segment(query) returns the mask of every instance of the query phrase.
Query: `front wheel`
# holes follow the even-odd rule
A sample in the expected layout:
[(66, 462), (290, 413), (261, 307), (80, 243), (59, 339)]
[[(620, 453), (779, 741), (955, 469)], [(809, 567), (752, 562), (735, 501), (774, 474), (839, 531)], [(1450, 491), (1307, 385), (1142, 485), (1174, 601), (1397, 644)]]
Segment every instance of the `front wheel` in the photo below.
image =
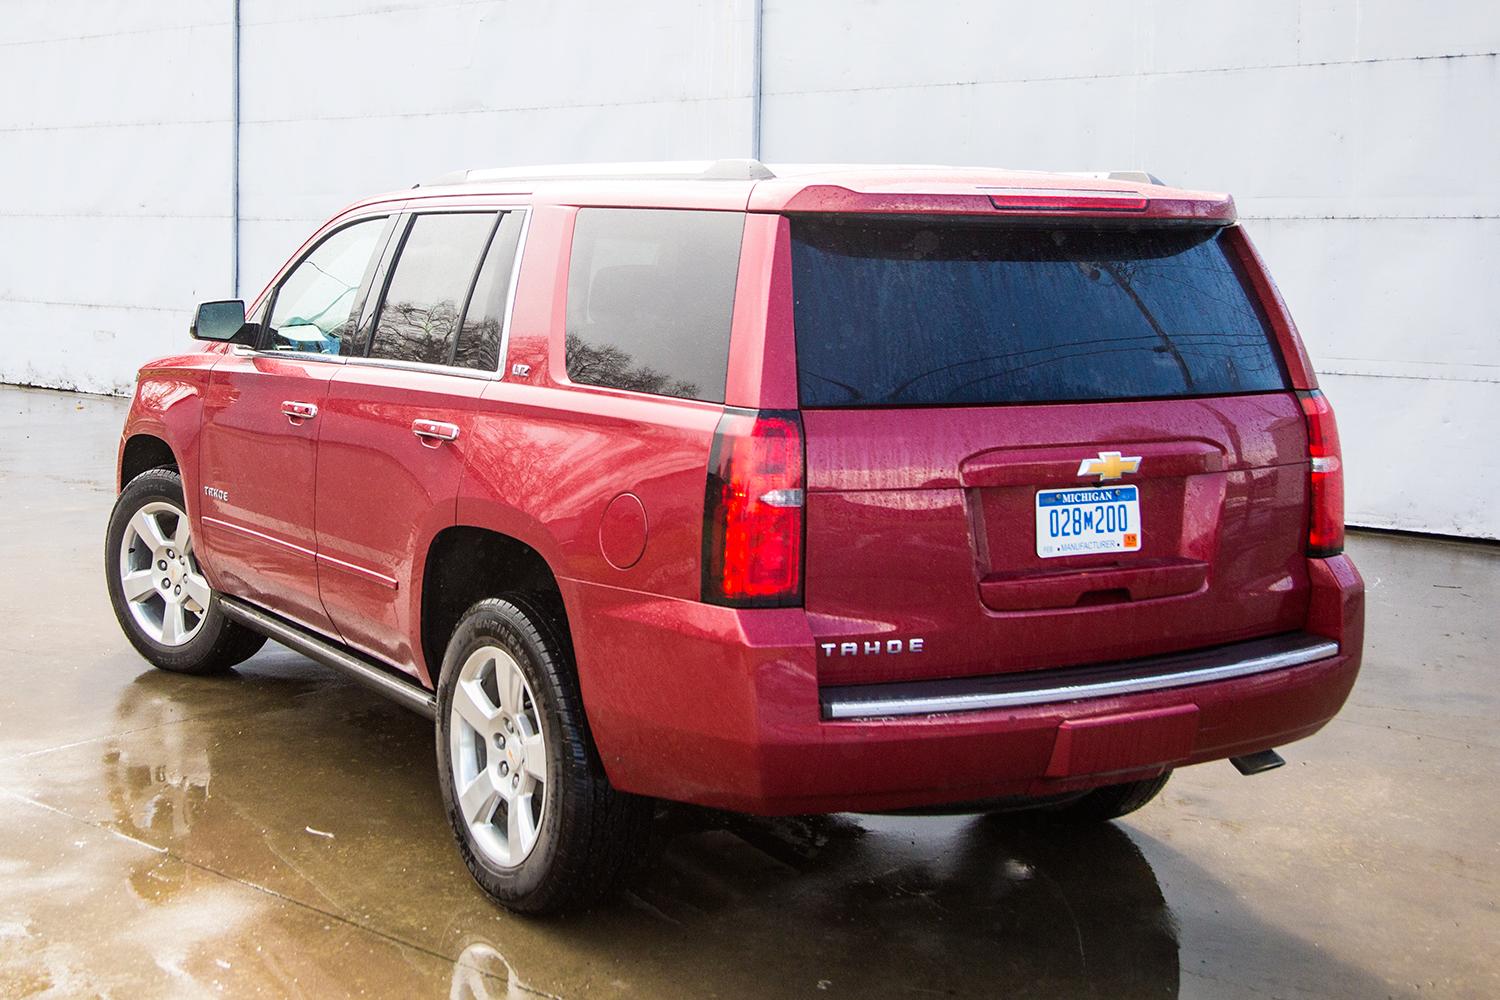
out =
[(255, 654), (266, 638), (227, 619), (198, 562), (179, 473), (161, 468), (142, 472), (125, 487), (115, 504), (106, 533), (105, 570), (111, 604), (126, 636), (141, 655), (160, 669), (189, 674), (205, 674), (223, 671)]
[(443, 801), (462, 856), (473, 878), (489, 895), (508, 908), (532, 914), (574, 908), (607, 892), (639, 858), (646, 842), (651, 812), (650, 801), (611, 788), (589, 734), (576, 678), (559, 619), (544, 602), (517, 594), (475, 603), (461, 619), (446, 650), (438, 686), (436, 739)]

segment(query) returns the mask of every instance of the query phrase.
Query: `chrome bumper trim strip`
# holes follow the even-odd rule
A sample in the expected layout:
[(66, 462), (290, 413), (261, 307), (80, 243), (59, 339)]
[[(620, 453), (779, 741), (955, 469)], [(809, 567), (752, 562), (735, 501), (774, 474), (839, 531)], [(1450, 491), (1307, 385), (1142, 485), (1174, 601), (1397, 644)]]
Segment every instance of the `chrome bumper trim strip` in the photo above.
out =
[[(1175, 688), (1227, 680), (1311, 663), (1338, 655), (1339, 645), (1330, 640), (1304, 635), (1291, 647), (1285, 639), (1274, 645), (1264, 639), (1215, 652), (1231, 658), (1219, 663), (1201, 653), (1163, 658), (1163, 668), (1173, 661), (1183, 669), (1037, 687), (1016, 687), (1031, 679), (1024, 674), (950, 681), (833, 687), (822, 689), (822, 718), (830, 720), (864, 719), (933, 714), (1041, 705)], [(1150, 661), (1136, 661), (1141, 667)]]

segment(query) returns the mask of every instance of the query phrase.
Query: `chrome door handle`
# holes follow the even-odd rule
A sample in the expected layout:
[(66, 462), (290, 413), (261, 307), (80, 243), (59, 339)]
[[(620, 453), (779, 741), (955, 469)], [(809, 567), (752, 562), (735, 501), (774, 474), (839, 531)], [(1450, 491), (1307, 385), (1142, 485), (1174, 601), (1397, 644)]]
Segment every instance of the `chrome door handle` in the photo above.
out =
[(420, 438), (438, 441), (452, 441), (458, 438), (460, 430), (456, 424), (426, 419), (416, 419), (412, 425), (412, 432)]
[(296, 401), (283, 401), (282, 406), (282, 413), (294, 422), (300, 420), (309, 420), (315, 418), (318, 412), (318, 407), (312, 403)]

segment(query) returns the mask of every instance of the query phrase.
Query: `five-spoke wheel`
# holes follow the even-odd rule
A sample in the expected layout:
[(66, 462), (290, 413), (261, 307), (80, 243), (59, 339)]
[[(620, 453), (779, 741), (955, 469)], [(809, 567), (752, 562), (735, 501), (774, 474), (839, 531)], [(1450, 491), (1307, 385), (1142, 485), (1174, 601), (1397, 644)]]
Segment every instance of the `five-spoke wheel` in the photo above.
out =
[(165, 646), (180, 646), (192, 640), (202, 627), (210, 603), (211, 589), (193, 554), (189, 520), (184, 512), (170, 502), (154, 501), (140, 508), (131, 518), (120, 542), (119, 571), (122, 592), (136, 621), (151, 638)]
[(495, 864), (506, 868), (518, 866), (536, 846), (547, 806), (547, 749), (538, 704), (514, 656), (498, 646), (482, 646), (470, 653), (460, 668), (450, 707), (450, 763), (461, 812), (477, 847)]
[(253, 655), (265, 641), (263, 636), (227, 620), (199, 563), (179, 474), (174, 469), (156, 468), (137, 475), (125, 487), (116, 501), (107, 532), (105, 565), (112, 606), (128, 639), (147, 660), (165, 670), (199, 674), (221, 671)]
[(650, 801), (612, 789), (589, 732), (560, 604), (553, 596), (515, 593), (476, 602), (457, 621), (445, 653), (437, 689), (437, 754), (445, 808), (467, 867), (483, 889), (506, 906), (527, 912), (546, 912), (577, 906), (607, 891), (644, 853), (652, 810)]

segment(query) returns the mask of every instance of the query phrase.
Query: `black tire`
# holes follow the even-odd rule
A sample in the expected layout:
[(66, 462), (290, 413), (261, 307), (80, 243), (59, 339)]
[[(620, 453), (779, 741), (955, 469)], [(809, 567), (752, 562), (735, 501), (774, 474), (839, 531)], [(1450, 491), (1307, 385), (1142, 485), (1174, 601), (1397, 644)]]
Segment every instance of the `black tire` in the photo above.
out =
[(177, 673), (203, 675), (223, 672), (254, 655), (266, 641), (264, 636), (228, 620), (220, 607), (218, 593), (212, 592), (198, 633), (182, 645), (165, 645), (146, 633), (132, 612), (124, 595), (120, 570), (122, 541), (131, 520), (143, 507), (154, 502), (169, 503), (181, 511), (186, 510), (180, 475), (173, 469), (157, 468), (143, 472), (126, 485), (115, 503), (106, 532), (105, 573), (111, 604), (122, 629), (133, 646), (149, 662), (161, 669)]
[(1089, 791), (1080, 797), (1046, 810), (1048, 817), (1061, 822), (1086, 824), (1104, 822), (1124, 816), (1143, 807), (1160, 793), (1173, 773), (1169, 770), (1154, 778), (1103, 787)]
[[(609, 893), (645, 856), (654, 806), (651, 800), (617, 791), (609, 784), (589, 732), (562, 615), (547, 600), (527, 595), (511, 594), (478, 602), (462, 616), (447, 647), (437, 688), (436, 746), (442, 799), (462, 857), (477, 884), (503, 907), (529, 914), (551, 913), (580, 908)], [(499, 647), (514, 658), (532, 694), (548, 756), (545, 795), (535, 847), (514, 867), (499, 866), (478, 846), (459, 805), (452, 755), (453, 706), (460, 670), (473, 653), (487, 646)]]

